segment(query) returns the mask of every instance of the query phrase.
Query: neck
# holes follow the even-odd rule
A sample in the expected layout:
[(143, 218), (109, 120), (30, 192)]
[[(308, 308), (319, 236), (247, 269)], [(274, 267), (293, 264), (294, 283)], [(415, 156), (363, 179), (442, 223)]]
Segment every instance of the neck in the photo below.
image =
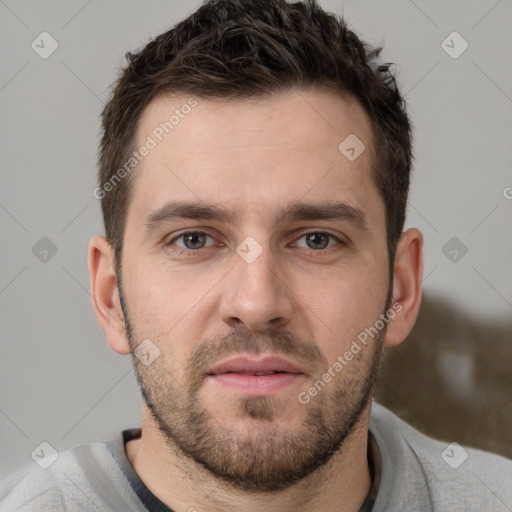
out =
[(371, 407), (371, 402), (363, 414), (357, 427), (345, 441), (341, 450), (332, 457), (329, 462), (301, 481), (287, 489), (270, 493), (257, 493), (238, 490), (213, 475), (198, 464), (184, 457), (176, 450), (171, 450), (145, 407), (143, 413), (141, 438), (126, 443), (126, 453), (129, 461), (144, 484), (158, 499), (177, 512), (194, 511), (227, 512), (243, 510), (246, 512), (267, 511), (295, 512), (306, 509), (310, 512), (318, 512), (328, 510), (337, 510), (341, 512), (357, 512), (364, 501), (371, 485), (371, 480), (367, 457), (369, 416)]

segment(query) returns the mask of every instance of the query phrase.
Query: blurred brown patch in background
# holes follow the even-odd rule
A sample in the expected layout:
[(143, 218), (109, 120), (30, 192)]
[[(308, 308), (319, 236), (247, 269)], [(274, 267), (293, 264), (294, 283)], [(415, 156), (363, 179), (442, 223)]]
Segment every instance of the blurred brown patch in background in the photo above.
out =
[(387, 407), (412, 426), (432, 437), (481, 449), (512, 458), (512, 314), (510, 321), (500, 320), (479, 321), (458, 309), (445, 299), (428, 295), (424, 296), (417, 322), (406, 341), (399, 346), (385, 349), (377, 384), (376, 401)]

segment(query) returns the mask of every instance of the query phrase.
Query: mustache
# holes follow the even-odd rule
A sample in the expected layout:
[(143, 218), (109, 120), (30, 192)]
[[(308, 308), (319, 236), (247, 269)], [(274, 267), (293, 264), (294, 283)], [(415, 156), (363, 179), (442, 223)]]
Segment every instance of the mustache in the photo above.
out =
[(211, 338), (201, 341), (194, 349), (189, 359), (186, 369), (186, 378), (193, 394), (200, 386), (204, 376), (210, 368), (218, 362), (234, 354), (258, 355), (264, 353), (268, 353), (279, 356), (287, 356), (294, 361), (312, 369), (315, 375), (328, 365), (326, 359), (315, 344), (303, 342), (289, 332), (282, 330), (277, 330), (254, 333), (243, 327), (237, 327), (224, 336), (217, 338)]

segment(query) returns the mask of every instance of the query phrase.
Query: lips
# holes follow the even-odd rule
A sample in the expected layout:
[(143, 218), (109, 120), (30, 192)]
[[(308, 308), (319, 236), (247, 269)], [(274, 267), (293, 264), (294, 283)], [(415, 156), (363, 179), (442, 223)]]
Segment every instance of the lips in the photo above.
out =
[(271, 356), (257, 360), (246, 357), (239, 357), (222, 362), (208, 371), (208, 375), (218, 375), (232, 373), (257, 376), (268, 375), (279, 373), (302, 374), (303, 372), (298, 366), (288, 361), (276, 356)]
[(301, 381), (305, 376), (304, 371), (296, 364), (276, 356), (267, 356), (260, 359), (238, 356), (215, 365), (206, 373), (207, 380), (229, 392), (244, 396), (266, 396), (273, 395)]

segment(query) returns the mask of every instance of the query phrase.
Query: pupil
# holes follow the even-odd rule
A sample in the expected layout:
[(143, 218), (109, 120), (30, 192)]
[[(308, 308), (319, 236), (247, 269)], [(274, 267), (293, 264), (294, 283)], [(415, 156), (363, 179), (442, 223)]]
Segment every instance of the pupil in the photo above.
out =
[[(185, 245), (189, 248), (198, 248), (197, 246), (199, 245), (199, 249), (204, 243), (204, 240), (200, 240), (201, 239), (203, 235), (199, 233), (194, 233), (185, 236)], [(198, 241), (199, 238), (199, 242)]]
[[(312, 233), (314, 234), (310, 234), (307, 236), (307, 240), (308, 246), (310, 241), (314, 242), (313, 243), (313, 244), (320, 244), (320, 247), (317, 245), (316, 246), (311, 248), (325, 248), (327, 245), (328, 241), (327, 236), (317, 233)], [(320, 243), (322, 238), (324, 243)]]

